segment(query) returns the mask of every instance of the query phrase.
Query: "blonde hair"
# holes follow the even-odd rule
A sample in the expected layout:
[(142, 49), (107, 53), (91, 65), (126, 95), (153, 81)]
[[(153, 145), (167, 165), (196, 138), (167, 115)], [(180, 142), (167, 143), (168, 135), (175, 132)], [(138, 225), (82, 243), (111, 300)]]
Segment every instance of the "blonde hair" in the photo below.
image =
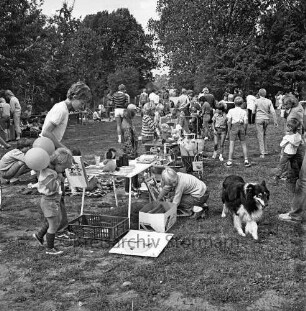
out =
[(178, 178), (177, 172), (175, 171), (171, 168), (165, 168), (162, 173), (161, 176), (162, 180), (166, 185), (175, 186), (177, 184)]
[(58, 164), (61, 165), (67, 164), (68, 165), (73, 163), (73, 157), (71, 151), (65, 148), (57, 148), (50, 157), (50, 164), (55, 166), (56, 165)]

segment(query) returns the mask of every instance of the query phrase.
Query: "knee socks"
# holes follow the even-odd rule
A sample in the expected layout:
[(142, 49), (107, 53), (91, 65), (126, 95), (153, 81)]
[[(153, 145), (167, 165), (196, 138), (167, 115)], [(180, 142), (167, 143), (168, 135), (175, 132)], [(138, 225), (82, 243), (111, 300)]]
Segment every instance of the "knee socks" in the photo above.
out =
[(47, 248), (51, 249), (55, 248), (54, 247), (55, 233), (52, 234), (47, 232), (46, 234)]

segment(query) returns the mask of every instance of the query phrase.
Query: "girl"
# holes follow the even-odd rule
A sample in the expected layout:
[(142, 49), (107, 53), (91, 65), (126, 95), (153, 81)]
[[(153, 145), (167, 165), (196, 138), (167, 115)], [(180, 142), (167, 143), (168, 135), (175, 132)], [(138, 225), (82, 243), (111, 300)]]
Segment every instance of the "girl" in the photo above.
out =
[(44, 236), (46, 236), (47, 247), (46, 250), (46, 254), (55, 255), (63, 254), (63, 251), (59, 250), (54, 247), (55, 234), (58, 229), (61, 222), (61, 210), (60, 206), (61, 194), (61, 183), (63, 179), (62, 173), (64, 172), (66, 168), (71, 168), (73, 161), (73, 157), (70, 151), (65, 148), (57, 148), (50, 158), (50, 166), (40, 171), (38, 182), (38, 191), (43, 195), (41, 199), (41, 206), (44, 216), (48, 223), (47, 227), (45, 223), (38, 232), (33, 234), (33, 237), (38, 241), (40, 245), (44, 245)]
[(216, 107), (216, 112), (213, 117), (212, 120), (212, 126), (214, 134), (214, 150), (212, 158), (215, 159), (217, 155), (218, 145), (219, 140), (220, 138), (220, 142), (221, 152), (219, 158), (220, 161), (223, 161), (223, 157), (224, 145), (227, 132), (227, 119), (224, 105), (219, 103)]

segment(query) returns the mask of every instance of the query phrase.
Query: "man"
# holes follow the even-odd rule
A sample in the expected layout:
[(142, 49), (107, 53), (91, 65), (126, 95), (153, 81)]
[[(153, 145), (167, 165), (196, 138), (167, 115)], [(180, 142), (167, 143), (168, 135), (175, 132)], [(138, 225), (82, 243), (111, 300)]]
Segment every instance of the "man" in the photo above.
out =
[(10, 104), (11, 108), (11, 113), (13, 117), (14, 126), (16, 134), (16, 138), (17, 142), (20, 138), (21, 134), (20, 120), (21, 112), (21, 106), (18, 99), (15, 96), (11, 90), (6, 90), (5, 93), (5, 97), (6, 101)]
[[(288, 221), (295, 222), (302, 221), (302, 215), (303, 211), (306, 207), (306, 155), (304, 155), (302, 164), (299, 175), (299, 178), (296, 183), (295, 188), (294, 195), (290, 211), (286, 213), (279, 215), (279, 219), (283, 221)], [(286, 107), (290, 106), (294, 102), (292, 109), (294, 110), (294, 114), (298, 117), (300, 117), (300, 109), (299, 105), (296, 105), (297, 99), (293, 96), (284, 96), (284, 104)], [(303, 125), (306, 129), (306, 109), (303, 112)], [(298, 148), (298, 152), (303, 154), (304, 150), (304, 146), (302, 145)], [(304, 140), (306, 139), (306, 135), (304, 132)]]
[(271, 100), (266, 98), (266, 90), (262, 88), (258, 91), (259, 98), (255, 100), (254, 104), (253, 113), (255, 116), (255, 121), (260, 151), (260, 158), (264, 158), (268, 153), (266, 138), (267, 131), (268, 125), (270, 121), (270, 114), (273, 116), (274, 124), (277, 128), (278, 124), (277, 121), (277, 117)]
[(184, 111), (185, 115), (189, 115), (189, 108), (190, 102), (189, 98), (187, 94), (187, 90), (183, 88), (177, 102), (177, 108)]
[(152, 102), (155, 106), (159, 104), (159, 98), (160, 100), (158, 93), (157, 95), (157, 90), (154, 90), (150, 93), (149, 98), (151, 104)]
[(120, 84), (118, 87), (118, 91), (113, 94), (113, 103), (115, 108), (114, 113), (115, 111), (115, 116), (117, 127), (118, 143), (121, 143), (121, 125), (124, 111), (127, 107), (129, 102), (129, 98), (126, 93), (126, 88), (124, 84)]
[(215, 109), (215, 99), (214, 95), (210, 93), (208, 88), (206, 87), (205, 87), (202, 92), (202, 93), (199, 94), (199, 100), (200, 98), (200, 97), (204, 97), (204, 102), (208, 102), (213, 109)]
[(144, 88), (142, 92), (139, 97), (139, 107), (141, 110), (143, 106), (148, 102), (149, 102), (149, 98), (145, 88)]

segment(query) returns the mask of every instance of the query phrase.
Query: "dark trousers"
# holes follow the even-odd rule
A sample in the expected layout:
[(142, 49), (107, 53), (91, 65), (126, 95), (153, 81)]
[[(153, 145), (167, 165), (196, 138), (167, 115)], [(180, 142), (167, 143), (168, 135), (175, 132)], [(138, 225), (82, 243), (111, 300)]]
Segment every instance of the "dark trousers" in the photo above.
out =
[(248, 111), (248, 123), (250, 124), (254, 124), (255, 122), (255, 114), (252, 114), (252, 110), (251, 109), (247, 109)]

